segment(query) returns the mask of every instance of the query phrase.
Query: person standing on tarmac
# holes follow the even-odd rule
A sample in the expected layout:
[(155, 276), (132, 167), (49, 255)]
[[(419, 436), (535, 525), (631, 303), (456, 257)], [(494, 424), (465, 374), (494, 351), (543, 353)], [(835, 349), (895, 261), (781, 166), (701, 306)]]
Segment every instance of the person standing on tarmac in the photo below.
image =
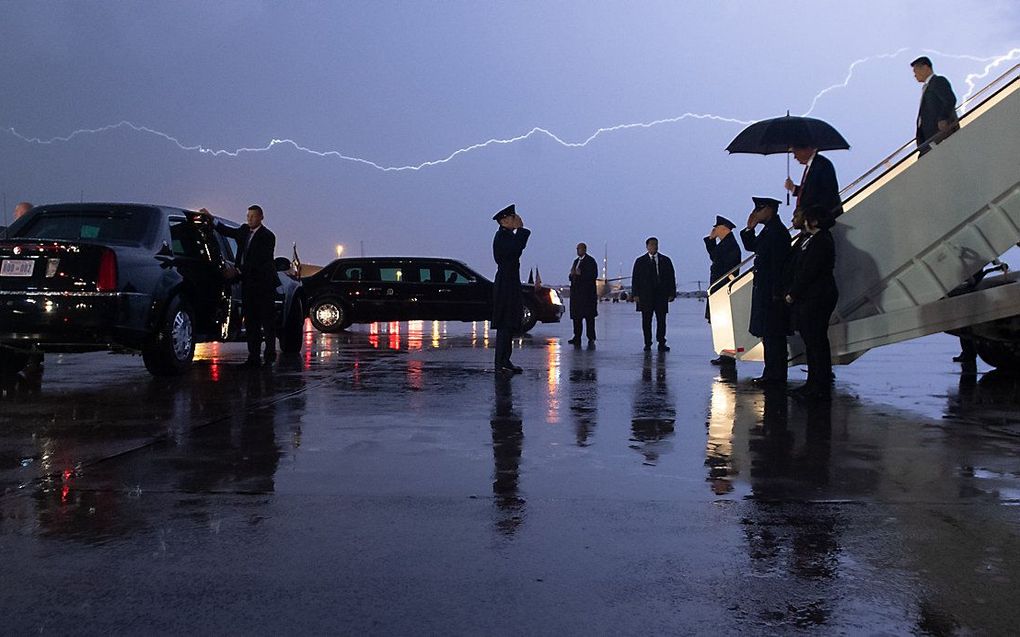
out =
[(520, 373), (524, 370), (511, 362), (513, 332), (520, 329), (522, 323), (523, 305), (520, 271), (520, 258), (527, 244), (531, 231), (523, 226), (523, 219), (516, 214), (515, 204), (511, 204), (498, 212), (492, 217), (499, 225), (493, 240), (493, 257), (497, 267), (493, 289), (493, 310), (490, 327), (496, 330), (495, 363), (496, 373), (506, 376)]
[[(711, 261), (709, 294), (724, 286), (725, 281), (720, 281), (722, 277), (739, 266), (741, 259), (741, 253), (740, 248), (732, 231), (736, 227), (731, 221), (721, 216), (717, 216), (712, 230), (708, 236), (704, 237), (705, 246)], [(735, 365), (735, 358), (721, 354), (719, 357), (710, 361), (713, 365)], [(709, 303), (706, 302), (705, 318), (711, 324), (711, 319)]]

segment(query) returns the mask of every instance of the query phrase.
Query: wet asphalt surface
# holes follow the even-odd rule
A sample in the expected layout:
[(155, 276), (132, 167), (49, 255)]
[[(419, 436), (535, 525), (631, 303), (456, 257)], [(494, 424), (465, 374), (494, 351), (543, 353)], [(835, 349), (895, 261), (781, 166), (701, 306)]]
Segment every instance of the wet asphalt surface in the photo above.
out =
[[(641, 352), (640, 321), (632, 306), (602, 304), (597, 349), (568, 346), (569, 324), (542, 325), (515, 343), (514, 361), (527, 371), (509, 381), (496, 378), (484, 325), (431, 323), (360, 326), (334, 337), (307, 332), (305, 351), (266, 370), (243, 369), (244, 345), (201, 346), (193, 372), (176, 379), (151, 379), (138, 357), (100, 353), (46, 357), (42, 388), (21, 387), (0, 399), (0, 614), (6, 634), (732, 634), (1011, 634), (1019, 621), (1017, 577), (1020, 572), (1020, 382), (979, 364), (976, 374), (960, 374), (956, 340), (943, 334), (871, 352), (849, 367), (840, 367), (832, 404), (805, 404), (749, 385), (761, 365), (741, 363), (735, 380), (706, 363), (713, 356), (701, 303), (682, 299), (669, 314), (671, 353)], [(805, 376), (792, 369), (791, 385)]]

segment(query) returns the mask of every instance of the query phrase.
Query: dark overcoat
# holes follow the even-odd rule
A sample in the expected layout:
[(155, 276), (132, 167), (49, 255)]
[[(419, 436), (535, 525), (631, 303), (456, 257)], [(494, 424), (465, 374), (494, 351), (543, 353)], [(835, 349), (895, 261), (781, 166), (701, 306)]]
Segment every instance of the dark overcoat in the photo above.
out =
[[(739, 266), (741, 258), (740, 248), (732, 232), (718, 242), (708, 237), (704, 238), (706, 249), (711, 259), (709, 294), (725, 286), (725, 281), (719, 281), (721, 277)], [(706, 302), (705, 315), (706, 320), (710, 320), (710, 313), (709, 304)]]
[(764, 226), (756, 237), (753, 229), (746, 228), (741, 231), (740, 236), (745, 249), (755, 254), (751, 310), (749, 325), (749, 333), (758, 337), (787, 335), (789, 327), (788, 313), (784, 298), (785, 292), (783, 282), (784, 265), (790, 249), (791, 237), (787, 229), (776, 213)]
[(922, 147), (925, 143), (933, 140), (938, 141), (942, 136), (938, 128), (938, 122), (946, 119), (953, 127), (959, 122), (955, 109), (956, 97), (948, 80), (944, 76), (932, 75), (922, 94), (917, 120), (916, 139), (918, 147)]
[(234, 238), (237, 242), (238, 251), (235, 262), (241, 274), (242, 289), (257, 294), (273, 294), (280, 283), (274, 261), (276, 237), (264, 224), (252, 234), (248, 225), (242, 225), (234, 229), (217, 221), (216, 229), (220, 234)]
[(583, 257), (577, 258), (571, 269), (577, 273), (570, 278), (570, 319), (580, 319), (593, 318), (598, 315), (597, 308), (598, 304), (596, 284), (598, 272), (598, 267), (594, 258), (587, 254)]
[(493, 290), (493, 310), (490, 327), (494, 329), (518, 329), (522, 324), (523, 304), (520, 271), (520, 258), (526, 246), (531, 231), (522, 227), (515, 231), (500, 227), (495, 234), (493, 242), (493, 256), (497, 266)]
[(806, 235), (804, 240), (795, 249), (799, 254), (795, 261), (796, 266), (788, 292), (793, 301), (793, 310), (798, 328), (812, 325), (827, 326), (838, 299), (838, 292), (834, 276), (835, 254), (834, 240), (829, 230), (823, 229), (812, 235)]
[(793, 193), (797, 198), (797, 206), (803, 210), (814, 205), (819, 205), (834, 218), (842, 214), (842, 206), (836, 173), (833, 165), (830, 160), (817, 152), (801, 184), (795, 187)]
[(658, 252), (659, 271), (657, 276), (655, 265), (647, 253), (636, 259), (632, 272), (632, 295), (638, 297), (637, 310), (642, 312), (657, 310), (663, 312), (668, 312), (668, 304), (671, 299), (675, 298), (677, 293), (674, 267), (670, 258)]

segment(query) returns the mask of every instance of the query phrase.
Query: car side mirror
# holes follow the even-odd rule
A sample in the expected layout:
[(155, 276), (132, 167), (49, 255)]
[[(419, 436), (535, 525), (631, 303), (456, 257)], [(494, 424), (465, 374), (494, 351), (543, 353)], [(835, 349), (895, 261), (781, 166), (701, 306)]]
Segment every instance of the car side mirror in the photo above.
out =
[(275, 267), (278, 272), (285, 272), (291, 270), (291, 262), (288, 258), (280, 256), (282, 257), (276, 257), (274, 260)]

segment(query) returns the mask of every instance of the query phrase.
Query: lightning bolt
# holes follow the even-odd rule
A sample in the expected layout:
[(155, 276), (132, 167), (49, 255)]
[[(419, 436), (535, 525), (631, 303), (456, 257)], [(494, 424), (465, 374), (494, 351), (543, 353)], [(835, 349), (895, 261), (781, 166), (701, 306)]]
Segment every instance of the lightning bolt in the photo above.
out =
[(859, 65), (873, 60), (895, 58), (909, 49), (904, 47), (892, 53), (879, 54), (856, 60), (850, 64), (847, 74), (842, 82), (824, 88), (815, 95), (808, 109), (803, 114), (803, 116), (809, 116), (814, 110), (819, 100), (831, 91), (843, 88), (847, 88), (850, 82), (853, 77), (854, 71)]
[(599, 128), (583, 141), (567, 141), (546, 128), (536, 126), (526, 133), (508, 138), (495, 138), (458, 149), (440, 159), (430, 160), (415, 164), (399, 166), (386, 166), (364, 158), (350, 156), (334, 150), (323, 151), (310, 148), (290, 139), (271, 139), (266, 145), (259, 147), (244, 147), (233, 150), (207, 148), (201, 145), (186, 145), (170, 134), (124, 120), (117, 123), (97, 128), (77, 130), (66, 136), (58, 136), (46, 139), (22, 135), (12, 127), (7, 129), (12, 135), (28, 143), (45, 145), (68, 142), (78, 136), (96, 134), (124, 128), (156, 136), (172, 143), (182, 150), (217, 156), (237, 157), (242, 154), (268, 151), (277, 146), (289, 146), (299, 151), (320, 157), (330, 157), (366, 165), (384, 172), (418, 171), (422, 169), (447, 163), (461, 155), (495, 145), (508, 145), (520, 142), (536, 136), (544, 136), (567, 148), (585, 147), (603, 134), (637, 128), (649, 128), (690, 119), (705, 120), (747, 125), (756, 120), (745, 120), (717, 115), (688, 112), (678, 116), (645, 122), (629, 123)]
[[(686, 112), (681, 115), (644, 122), (628, 123), (599, 128), (582, 141), (568, 141), (546, 128), (536, 126), (524, 134), (506, 138), (494, 138), (458, 149), (439, 159), (429, 160), (416, 164), (386, 166), (368, 159), (348, 155), (336, 150), (316, 150), (303, 145), (292, 139), (271, 139), (266, 145), (259, 147), (243, 147), (232, 150), (208, 148), (200, 144), (188, 145), (173, 135), (125, 120), (102, 127), (76, 130), (65, 136), (57, 136), (46, 139), (23, 135), (11, 127), (5, 129), (12, 135), (27, 143), (45, 145), (69, 142), (79, 136), (100, 134), (119, 129), (126, 129), (164, 139), (184, 151), (217, 156), (237, 157), (246, 153), (267, 152), (277, 146), (288, 146), (298, 151), (319, 157), (328, 157), (364, 165), (385, 172), (418, 171), (450, 162), (459, 156), (492, 146), (510, 145), (538, 136), (543, 136), (566, 148), (584, 148), (604, 134), (633, 129), (646, 129), (687, 120), (705, 120), (746, 126), (756, 121), (711, 114)], [(988, 63), (982, 72), (969, 74), (965, 79), (968, 89), (964, 102), (974, 92), (977, 81), (988, 76), (991, 71), (1006, 62), (1020, 57), (1020, 49), (1014, 49), (1003, 55), (982, 57), (966, 54), (949, 54), (925, 48), (925, 52), (945, 57)], [(824, 88), (814, 95), (804, 116), (810, 115), (822, 98), (832, 91), (848, 87), (858, 66), (875, 60), (896, 58), (910, 49), (903, 47), (893, 52), (874, 55), (854, 60), (849, 66), (843, 81)]]
[(965, 78), (965, 82), (968, 87), (967, 93), (963, 96), (962, 101), (964, 103), (971, 97), (976, 89), (976, 81), (986, 78), (992, 70), (1000, 66), (1006, 62), (1020, 58), (1020, 48), (1014, 48), (1005, 54), (976, 61), (989, 61), (981, 73), (974, 73), (968, 74)]

